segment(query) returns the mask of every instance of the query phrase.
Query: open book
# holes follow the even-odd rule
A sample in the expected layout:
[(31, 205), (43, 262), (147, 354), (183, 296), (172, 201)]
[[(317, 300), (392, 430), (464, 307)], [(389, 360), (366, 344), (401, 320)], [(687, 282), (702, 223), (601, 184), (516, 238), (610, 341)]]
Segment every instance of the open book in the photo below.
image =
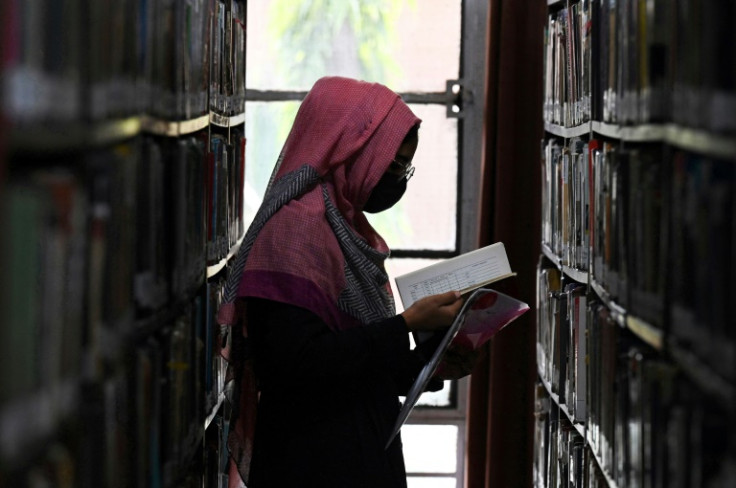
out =
[(514, 275), (511, 269), (503, 242), (499, 242), (455, 257), (454, 257), (401, 276), (397, 277), (395, 281), (403, 306), (407, 308), (416, 301), (426, 296), (456, 290), (463, 295), (475, 289)]
[(413, 409), (420, 396), (425, 391), (429, 381), (441, 365), (444, 356), (451, 345), (456, 349), (469, 351), (476, 350), (490, 339), (504, 327), (529, 310), (529, 306), (525, 303), (499, 292), (485, 288), (481, 288), (474, 291), (468, 296), (453, 323), (445, 333), (437, 348), (428, 362), (420, 372), (410, 389), (386, 445), (386, 449), (390, 445)]

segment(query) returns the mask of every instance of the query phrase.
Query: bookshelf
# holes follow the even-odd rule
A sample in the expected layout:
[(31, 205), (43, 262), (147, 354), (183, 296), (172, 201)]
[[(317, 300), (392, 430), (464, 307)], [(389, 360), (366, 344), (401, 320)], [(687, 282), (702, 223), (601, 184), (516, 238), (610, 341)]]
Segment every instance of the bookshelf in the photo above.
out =
[(544, 138), (541, 145), (542, 240), (539, 254), (537, 296), (537, 384), (535, 409), (533, 478), (535, 487), (569, 486), (588, 487), (729, 486), (736, 466), (736, 339), (728, 309), (734, 295), (736, 180), (736, 119), (726, 113), (736, 98), (730, 70), (736, 53), (724, 18), (731, 19), (736, 11), (715, 1), (617, 0), (547, 0), (548, 21), (544, 35)]
[(2, 280), (6, 290), (0, 310), (0, 349), (4, 357), (0, 383), (0, 486), (194, 487), (226, 485), (227, 403), (225, 399), (225, 363), (219, 353), (227, 337), (214, 320), (224, 285), (224, 275), (244, 236), (242, 205), (245, 168), (245, 0), (123, 0), (107, 7), (93, 0), (11, 0), (0, 7), (5, 19), (0, 70), (4, 97), (0, 106), (0, 220), (7, 231), (0, 236)]

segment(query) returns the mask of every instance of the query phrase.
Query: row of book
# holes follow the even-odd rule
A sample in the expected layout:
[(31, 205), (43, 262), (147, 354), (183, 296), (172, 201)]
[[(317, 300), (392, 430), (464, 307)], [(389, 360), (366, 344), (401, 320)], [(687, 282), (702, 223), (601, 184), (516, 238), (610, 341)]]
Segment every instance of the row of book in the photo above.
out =
[(669, 174), (665, 160), (672, 157), (661, 147), (635, 146), (624, 148), (605, 141), (593, 140), (589, 142), (593, 199), (591, 206), (592, 273), (596, 281), (604, 286), (617, 302), (638, 316), (659, 327), (663, 326), (664, 300), (666, 293), (666, 260), (671, 250), (667, 248), (668, 225), (682, 216), (675, 214), (667, 214), (665, 210), (668, 206)]
[(122, 0), (114, 2), (91, 0), (9, 0), (4, 7), (3, 52), (2, 67), (3, 111), (18, 127), (65, 122), (91, 122), (121, 118), (144, 113), (166, 120), (187, 120), (208, 114), (209, 109), (226, 116), (244, 112), (245, 87), (245, 2), (241, 0), (187, 0), (174, 2), (163, 0)]
[[(556, 266), (542, 262), (539, 269), (538, 294), (537, 364), (539, 376), (550, 400), (544, 403), (560, 410), (563, 418), (575, 431), (583, 432), (584, 455), (592, 456), (605, 474), (619, 487), (664, 486), (722, 486), (736, 467), (736, 450), (733, 411), (689, 382), (672, 362), (620, 326), (610, 310), (594, 295), (587, 293), (587, 287), (561, 275)], [(546, 454), (537, 453), (537, 476), (544, 475), (548, 481), (541, 486), (562, 486), (550, 482), (550, 469), (557, 470), (555, 463), (560, 462), (580, 473), (586, 463), (581, 463), (576, 448), (569, 447), (570, 458), (562, 458), (556, 453), (552, 454), (546, 426), (536, 434), (535, 446)], [(590, 480), (586, 486), (599, 486)], [(548, 424), (549, 418), (544, 418), (541, 423)], [(566, 437), (561, 445), (568, 446)], [(577, 481), (573, 486), (584, 486)]]
[(205, 361), (206, 365), (203, 390), (205, 398), (207, 412), (211, 411), (217, 404), (224, 390), (227, 370), (227, 363), (221, 352), (229, 345), (228, 341), (231, 339), (226, 326), (221, 326), (216, 322), (217, 311), (222, 303), (226, 280), (224, 274), (219, 274), (206, 282), (205, 290), (206, 298), (205, 321)]
[[(102, 381), (80, 381), (74, 384), (75, 406), (59, 416), (53, 399), (43, 408), (36, 408), (38, 402), (32, 398), (26, 409), (11, 409), (7, 402), (0, 407), (0, 417), (3, 427), (14, 426), (15, 433), (4, 428), (0, 461), (0, 478), (10, 486), (63, 486), (154, 487), (175, 486), (201, 454), (204, 432), (204, 419), (215, 406), (211, 399), (220, 396), (224, 387), (224, 366), (220, 354), (223, 337), (212, 315), (218, 306), (212, 302), (223, 283), (213, 283), (163, 323), (159, 331), (133, 343), (124, 345), (126, 359), (111, 367)], [(44, 426), (46, 432), (30, 432), (33, 427)], [(35, 451), (41, 452), (40, 456), (32, 456)]]
[(3, 40), (5, 48), (3, 61), (4, 81), (4, 109), (17, 124), (91, 120), (122, 117), (143, 110), (142, 99), (137, 95), (143, 72), (139, 69), (142, 46), (139, 31), (142, 23), (138, 2), (131, 0), (115, 2), (99, 2), (87, 0), (64, 0), (53, 2), (41, 0), (10, 0), (5, 7)]
[(641, 355), (633, 353), (626, 358), (631, 364), (628, 378), (616, 378), (615, 382), (618, 389), (613, 444), (610, 448), (616, 458), (604, 461), (596, 451), (595, 441), (584, 425), (576, 425), (550, 396), (544, 385), (537, 385), (535, 394), (533, 476), (535, 488), (573, 487), (578, 488), (659, 488), (676, 486), (681, 488), (724, 487), (731, 486), (736, 465), (736, 454), (732, 438), (730, 441), (726, 415), (712, 406), (686, 383), (681, 382), (672, 370), (660, 362), (643, 359)]
[(205, 178), (206, 194), (206, 227), (207, 259), (209, 263), (215, 263), (227, 257), (229, 251), (245, 232), (244, 212), (244, 192), (246, 161), (246, 139), (242, 128), (234, 128), (229, 130), (229, 136), (212, 133), (210, 139), (210, 150), (207, 157), (207, 165)]
[(208, 100), (210, 60), (209, 41), (212, 9), (210, 0), (191, 0), (171, 2), (156, 0), (145, 0), (139, 4), (140, 14), (141, 73), (147, 82), (145, 89), (149, 98), (148, 113), (163, 119), (184, 120), (191, 119), (208, 113)]
[[(236, 137), (238, 130), (231, 130), (232, 143), (213, 135), (220, 152), (209, 153), (206, 133), (172, 139), (146, 135), (112, 147), (9, 162), (9, 173), (3, 189), (2, 220), (7, 230), (0, 242), (4, 251), (4, 276), (11, 285), (0, 314), (0, 351), (7, 362), (0, 378), (0, 405), (4, 422), (14, 423), (16, 406), (38, 397), (40, 405), (47, 405), (49, 419), (35, 425), (54, 426), (68, 413), (66, 397), (76, 383), (103, 381), (110, 371), (125, 361), (126, 343), (140, 335), (138, 324), (149, 324), (145, 330), (156, 330), (161, 324), (148, 323), (177, 304), (190, 300), (205, 283), (208, 243), (218, 243), (220, 256), (242, 235), (243, 140)], [(217, 398), (216, 386), (224, 380), (224, 365), (216, 353), (206, 362), (218, 371), (210, 374), (197, 395)], [(215, 305), (210, 305), (208, 327), (213, 327)]]
[(210, 109), (218, 114), (231, 115), (238, 114), (244, 112), (245, 98), (245, 78), (246, 14), (246, 3), (242, 0), (215, 0), (214, 9), (212, 16), (212, 78), (210, 88)]
[(585, 440), (574, 428), (569, 420), (552, 401), (542, 385), (537, 385), (535, 395), (534, 430), (533, 481), (535, 488), (562, 487), (589, 488), (607, 488), (606, 479), (590, 450), (586, 448)]
[(736, 268), (736, 164), (732, 161), (725, 161), (681, 152), (673, 155), (671, 183), (671, 200), (670, 263), (672, 271), (668, 279), (671, 291), (670, 316), (670, 332), (680, 343), (729, 381), (736, 382), (736, 332), (730, 307), (736, 294), (734, 279)]
[(593, 0), (583, 0), (549, 14), (544, 37), (544, 101), (543, 112), (545, 121), (567, 127), (576, 126), (590, 120), (592, 107), (591, 78), (591, 56), (593, 52)]
[(228, 135), (204, 132), (177, 138), (146, 136), (142, 137), (141, 164), (138, 179), (138, 240), (136, 294), (139, 312), (158, 309), (169, 301), (186, 296), (201, 285), (206, 264), (215, 264), (225, 258), (244, 232), (243, 195), (245, 172), (245, 139), (241, 128), (233, 128)]
[(586, 141), (575, 138), (564, 141), (551, 137), (543, 147), (542, 170), (542, 242), (565, 265), (590, 274), (620, 305), (657, 326), (662, 326), (666, 282), (665, 261), (670, 252), (667, 239), (669, 220), (678, 221), (683, 214), (667, 214), (665, 210), (670, 189), (671, 172), (665, 171), (665, 157), (671, 157), (662, 146), (631, 146), (625, 148), (607, 141), (592, 139)]
[(589, 145), (578, 138), (570, 140), (565, 144), (554, 138), (550, 138), (543, 147), (542, 170), (542, 243), (555, 254), (560, 257), (560, 263), (585, 272), (589, 267), (590, 233), (590, 190)]
[(227, 442), (229, 431), (229, 422), (226, 418), (226, 415), (218, 415), (213, 421), (212, 427), (207, 430), (205, 439), (204, 454), (203, 486), (210, 488), (229, 488), (229, 452), (227, 446)]
[(587, 287), (571, 280), (562, 275), (557, 267), (543, 260), (538, 268), (537, 333), (537, 366), (540, 377), (549, 384), (561, 402), (567, 405), (571, 416), (577, 421), (585, 421), (588, 416), (588, 368), (592, 366), (589, 360), (597, 360), (601, 358), (591, 358), (588, 349), (589, 344)]
[(736, 7), (713, 0), (579, 0), (550, 11), (545, 33), (545, 89), (544, 116), (546, 121), (568, 127), (578, 125), (590, 119), (623, 125), (657, 122), (669, 122), (721, 132), (732, 132), (736, 127), (736, 48), (731, 41), (731, 24), (736, 16)]
[(138, 222), (137, 226), (138, 242), (136, 284), (135, 290), (139, 313), (150, 313), (172, 300), (186, 296), (202, 284), (206, 265), (206, 185), (202, 183), (206, 174), (207, 148), (208, 133), (202, 132), (194, 135), (177, 138), (146, 136), (142, 137), (141, 162), (137, 183)]
[(137, 165), (136, 143), (129, 143), (102, 150), (68, 156), (62, 161), (31, 161), (19, 168), (11, 167), (11, 174), (4, 190), (4, 221), (7, 229), (2, 240), (11, 295), (2, 312), (1, 347), (8, 366), (0, 376), (0, 403), (39, 388), (49, 387), (69, 378), (91, 377), (101, 371), (103, 359), (115, 353), (114, 336), (131, 331), (134, 315), (133, 284), (135, 265), (135, 233), (128, 230), (135, 228), (135, 177)]
[[(77, 343), (82, 329), (74, 333), (58, 326), (58, 317), (69, 317), (64, 323), (81, 324), (83, 315), (89, 323), (121, 330), (133, 315), (132, 292), (139, 317), (192, 293), (203, 281), (207, 262), (217, 262), (225, 257), (244, 231), (243, 210), (243, 185), (245, 170), (245, 142), (241, 130), (231, 129), (230, 140), (214, 132), (209, 140), (206, 132), (179, 138), (144, 136), (136, 141), (109, 149), (38, 161), (36, 169), (11, 175), (7, 190), (7, 221), (11, 230), (8, 236), (10, 275), (15, 283), (29, 286), (15, 286), (7, 315), (11, 324), (32, 323)], [(62, 344), (55, 336), (42, 334), (53, 344)], [(57, 374), (68, 369), (48, 366)], [(104, 335), (92, 334), (95, 339), (105, 342)], [(24, 351), (28, 348), (7, 346), (11, 350)]]

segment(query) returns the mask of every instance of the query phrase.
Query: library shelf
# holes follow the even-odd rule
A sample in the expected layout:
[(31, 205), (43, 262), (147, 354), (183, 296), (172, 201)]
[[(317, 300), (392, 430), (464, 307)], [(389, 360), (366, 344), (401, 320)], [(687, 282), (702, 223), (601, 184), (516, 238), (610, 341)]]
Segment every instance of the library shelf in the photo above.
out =
[(184, 295), (153, 312), (137, 319), (130, 340), (134, 343), (140, 342), (158, 332), (172, 322), (175, 318), (183, 313), (186, 308), (195, 298), (199, 293), (204, 281), (204, 275), (198, 285), (194, 285), (189, 292)]
[(728, 411), (733, 409), (736, 404), (736, 386), (716, 373), (711, 367), (706, 364), (690, 351), (678, 344), (675, 338), (668, 338), (666, 342), (666, 347), (668, 352), (683, 373), (710, 395), (718, 400), (721, 405)]
[(207, 279), (211, 278), (217, 275), (225, 268), (228, 263), (239, 251), (241, 245), (245, 236), (243, 233), (234, 246), (230, 249), (227, 256), (222, 259), (218, 262), (207, 267)]
[(626, 327), (626, 310), (618, 304), (614, 300), (606, 289), (598, 282), (593, 278), (591, 278), (590, 283), (591, 288), (611, 312), (613, 318), (616, 323), (623, 327)]
[(142, 119), (138, 116), (131, 117), (90, 123), (77, 122), (67, 123), (33, 125), (29, 127), (23, 126), (11, 126), (8, 143), (10, 153), (52, 155), (62, 152), (73, 151), (77, 152), (121, 142), (140, 134)]
[(661, 351), (664, 349), (664, 342), (665, 336), (663, 331), (655, 326), (640, 318), (630, 314), (626, 314), (626, 327), (642, 340), (655, 349)]
[(560, 137), (567, 138), (572, 138), (586, 136), (591, 132), (591, 124), (587, 122), (578, 126), (570, 127), (566, 127), (556, 124), (545, 122), (545, 131)]
[(674, 125), (670, 125), (667, 130), (666, 141), (673, 146), (678, 148), (695, 152), (708, 156), (730, 160), (736, 160), (736, 139), (732, 136), (712, 133), (702, 130), (685, 128)]
[(561, 264), (561, 260), (545, 243), (541, 247), (543, 255), (549, 260), (566, 275), (573, 280), (582, 284), (588, 284), (589, 275), (588, 271), (578, 269), (567, 265)]
[[(19, 351), (3, 376), (0, 409), (0, 484), (19, 486), (219, 486), (203, 464), (226, 453), (226, 440), (213, 418), (225, 410), (223, 393), (224, 363), (218, 360), (225, 338), (214, 317), (225, 285), (220, 272), (237, 250), (228, 248), (240, 231), (245, 155), (244, 124), (246, 0), (120, 2), (113, 8), (102, 8), (95, 2), (75, 2), (61, 10), (56, 1), (38, 0), (29, 9), (15, 9), (7, 20), (9, 32), (22, 32), (7, 54), (15, 61), (2, 67), (13, 85), (1, 105), (2, 151), (9, 158), (0, 162), (3, 211), (11, 202), (12, 229), (0, 237), (0, 244), (14, 263), (8, 283), (31, 298), (13, 301), (14, 307), (0, 307), (1, 334), (6, 350)], [(214, 99), (241, 112), (231, 116), (214, 115), (208, 102)], [(208, 268), (206, 257), (210, 247), (227, 258)], [(228, 183), (211, 192), (209, 175)], [(64, 29), (47, 29), (44, 19), (57, 19)], [(216, 446), (205, 444), (205, 433), (216, 439)], [(207, 212), (208, 204), (228, 214)]]
[(608, 488), (618, 488), (617, 484), (606, 470), (598, 452), (594, 447), (584, 422), (577, 421), (570, 414), (565, 404), (560, 401), (558, 395), (553, 390), (551, 384), (542, 378), (541, 374), (538, 373), (538, 379), (542, 384), (553, 403), (565, 416), (579, 436), (582, 438), (589, 450), (600, 472), (605, 477)]
[(566, 265), (562, 265), (561, 268), (563, 273), (574, 280), (580, 283), (584, 284), (588, 284), (588, 272), (584, 270), (580, 270)]
[(627, 142), (639, 142), (664, 143), (680, 149), (694, 152), (713, 157), (732, 160), (736, 159), (736, 138), (727, 134), (713, 133), (703, 129), (685, 127), (675, 124), (644, 124), (628, 126), (593, 121), (591, 125), (591, 131), (602, 136)]
[[(674, 16), (666, 3), (655, 0), (637, 11), (637, 1), (546, 0), (547, 21), (543, 29), (544, 72), (542, 118), (545, 133), (541, 148), (542, 241), (538, 271), (537, 368), (545, 388), (538, 386), (538, 393), (565, 413), (564, 399), (579, 392), (592, 398), (585, 412), (569, 411), (586, 420), (585, 448), (599, 475), (594, 485), (606, 488), (680, 483), (687, 478), (688, 486), (728, 485), (735, 465), (736, 410), (735, 340), (730, 318), (731, 264), (734, 258), (733, 188), (736, 181), (736, 117), (730, 108), (736, 96), (727, 74), (720, 70), (724, 57), (710, 55), (709, 45), (731, 45), (732, 32), (721, 28), (723, 11), (715, 0), (680, 2)], [(552, 427), (557, 412), (544, 410), (535, 423), (537, 456), (534, 461), (535, 485), (546, 488), (560, 481), (540, 468), (556, 462), (574, 463), (579, 452), (550, 450), (551, 443), (568, 439)], [(555, 255), (552, 249), (573, 246), (577, 253)], [(691, 77), (692, 72), (712, 74), (712, 80)], [(586, 486), (590, 480), (576, 476), (574, 486)], [(736, 50), (729, 49), (726, 57), (733, 66)], [(627, 425), (630, 433), (615, 430)], [(550, 383), (561, 393), (554, 396)], [(667, 58), (667, 66), (656, 64)]]
[(142, 131), (150, 134), (171, 137), (177, 137), (194, 133), (206, 128), (210, 122), (210, 114), (206, 114), (187, 120), (177, 121), (169, 121), (145, 115), (142, 118)]
[(215, 112), (211, 112), (209, 118), (210, 116), (210, 123), (216, 126), (226, 128), (234, 127), (243, 124), (245, 120), (245, 114), (244, 112), (234, 115), (222, 115)]
[(663, 142), (666, 138), (667, 130), (667, 126), (655, 124), (645, 124), (633, 126), (624, 126), (596, 121), (592, 121), (592, 132), (610, 138), (633, 142)]
[(559, 397), (553, 390), (552, 385), (547, 381), (542, 378), (541, 374), (538, 373), (538, 379), (544, 386), (547, 393), (554, 402), (557, 407), (561, 410), (579, 435), (584, 439), (586, 439), (586, 432), (585, 423), (575, 419), (570, 413), (565, 403), (559, 401)]
[(550, 249), (548, 245), (544, 244), (542, 244), (541, 248), (543, 255), (553, 263), (559, 268), (561, 266), (559, 257)]

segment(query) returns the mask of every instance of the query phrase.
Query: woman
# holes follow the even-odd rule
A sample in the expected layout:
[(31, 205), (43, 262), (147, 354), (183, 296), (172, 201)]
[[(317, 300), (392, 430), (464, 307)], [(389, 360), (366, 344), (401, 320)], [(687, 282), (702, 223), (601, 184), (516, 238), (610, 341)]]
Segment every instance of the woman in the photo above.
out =
[[(405, 393), (429, 356), (421, 350), (410, 350), (408, 333), (415, 330), (433, 330), (450, 325), (462, 304), (457, 292), (428, 297), (396, 316), (384, 263), (390, 250), (363, 214), (387, 210), (401, 198), (414, 168), (410, 165), (418, 142), (419, 120), (396, 94), (382, 85), (335, 77), (319, 79), (301, 105), (284, 146), (263, 203), (250, 229), (231, 273), (219, 322), (243, 324), (237, 337), (230, 357), (240, 389), (237, 426), (231, 434), (230, 450), (247, 487), (406, 487), (406, 479), (400, 436), (384, 449), (400, 407), (397, 397)], [(250, 359), (253, 363), (259, 394), (257, 420), (255, 392)], [(231, 468), (231, 486), (237, 476)]]

